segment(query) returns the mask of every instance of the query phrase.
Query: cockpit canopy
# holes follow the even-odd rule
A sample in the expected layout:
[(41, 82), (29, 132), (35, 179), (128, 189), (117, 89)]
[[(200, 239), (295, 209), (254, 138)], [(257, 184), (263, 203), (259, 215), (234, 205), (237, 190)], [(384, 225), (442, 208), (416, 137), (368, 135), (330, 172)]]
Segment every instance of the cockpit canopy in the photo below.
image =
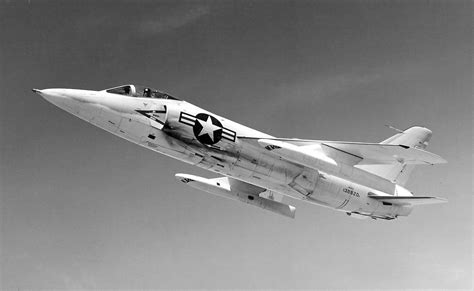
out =
[(133, 97), (148, 98), (171, 99), (176, 100), (180, 100), (173, 97), (168, 94), (161, 92), (156, 89), (149, 87), (137, 85), (133, 85), (125, 85), (104, 90), (109, 93), (123, 95)]

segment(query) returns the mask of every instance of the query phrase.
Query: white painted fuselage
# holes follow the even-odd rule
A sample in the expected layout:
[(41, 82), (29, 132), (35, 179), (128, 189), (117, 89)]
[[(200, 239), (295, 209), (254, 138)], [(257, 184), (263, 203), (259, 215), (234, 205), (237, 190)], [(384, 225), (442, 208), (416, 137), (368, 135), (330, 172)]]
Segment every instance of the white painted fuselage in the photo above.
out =
[(412, 196), (409, 191), (393, 182), (360, 169), (342, 164), (327, 156), (316, 143), (311, 146), (312, 166), (275, 156), (268, 147), (262, 146), (262, 140), (271, 140), (273, 137), (210, 112), (184, 101), (171, 98), (155, 98), (131, 96), (101, 91), (66, 89), (34, 90), (52, 103), (72, 114), (92, 124), (129, 141), (154, 151), (213, 172), (288, 196), (348, 213), (355, 216), (390, 219), (408, 215), (413, 208), (409, 205), (392, 204), (373, 199), (369, 196), (373, 195)]

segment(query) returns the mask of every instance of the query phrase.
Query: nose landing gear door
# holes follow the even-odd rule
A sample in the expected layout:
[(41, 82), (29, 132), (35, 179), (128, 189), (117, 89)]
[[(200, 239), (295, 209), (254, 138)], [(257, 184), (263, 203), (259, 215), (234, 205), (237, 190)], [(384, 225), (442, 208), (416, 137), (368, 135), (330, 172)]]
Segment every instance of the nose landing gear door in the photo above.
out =
[(158, 104), (152, 104), (152, 106), (150, 106), (150, 110), (138, 110), (136, 111), (147, 117), (150, 119), (150, 125), (155, 128), (161, 130), (162, 130), (164, 126), (167, 119), (168, 112), (167, 107), (166, 105)]

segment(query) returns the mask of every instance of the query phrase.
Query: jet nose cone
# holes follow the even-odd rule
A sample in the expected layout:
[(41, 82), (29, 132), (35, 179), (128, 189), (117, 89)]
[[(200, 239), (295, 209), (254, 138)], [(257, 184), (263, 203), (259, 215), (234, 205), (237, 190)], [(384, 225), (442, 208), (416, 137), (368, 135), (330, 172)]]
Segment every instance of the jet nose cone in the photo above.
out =
[(76, 112), (79, 108), (95, 106), (94, 104), (98, 103), (99, 98), (97, 96), (97, 92), (93, 91), (85, 90), (74, 89), (58, 88), (51, 88), (49, 89), (33, 89), (33, 91), (41, 96), (46, 100), (51, 103), (66, 111), (71, 112), (71, 111)]
[(41, 96), (49, 102), (57, 106), (61, 107), (61, 105), (67, 98), (64, 93), (64, 89), (41, 89), (43, 90), (36, 89), (32, 89), (33, 91)]

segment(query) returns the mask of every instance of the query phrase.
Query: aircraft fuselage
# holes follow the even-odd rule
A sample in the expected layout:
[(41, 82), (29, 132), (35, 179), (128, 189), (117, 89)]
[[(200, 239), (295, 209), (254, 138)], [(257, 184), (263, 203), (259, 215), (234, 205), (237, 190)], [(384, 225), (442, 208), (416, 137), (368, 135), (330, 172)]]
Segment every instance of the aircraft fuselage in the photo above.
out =
[(409, 214), (413, 208), (378, 201), (370, 198), (370, 194), (385, 195), (393, 195), (409, 191), (389, 181), (359, 169), (339, 164), (327, 156), (318, 148), (314, 148), (315, 155), (312, 168), (277, 157), (271, 154), (272, 146), (263, 147), (257, 140), (274, 138), (269, 135), (232, 121), (182, 100), (159, 98), (149, 98), (135, 97), (101, 91), (65, 89), (45, 89), (37, 92), (47, 100), (68, 112), (94, 125), (141, 146), (201, 168), (288, 196), (348, 213), (356, 216), (391, 219)]

